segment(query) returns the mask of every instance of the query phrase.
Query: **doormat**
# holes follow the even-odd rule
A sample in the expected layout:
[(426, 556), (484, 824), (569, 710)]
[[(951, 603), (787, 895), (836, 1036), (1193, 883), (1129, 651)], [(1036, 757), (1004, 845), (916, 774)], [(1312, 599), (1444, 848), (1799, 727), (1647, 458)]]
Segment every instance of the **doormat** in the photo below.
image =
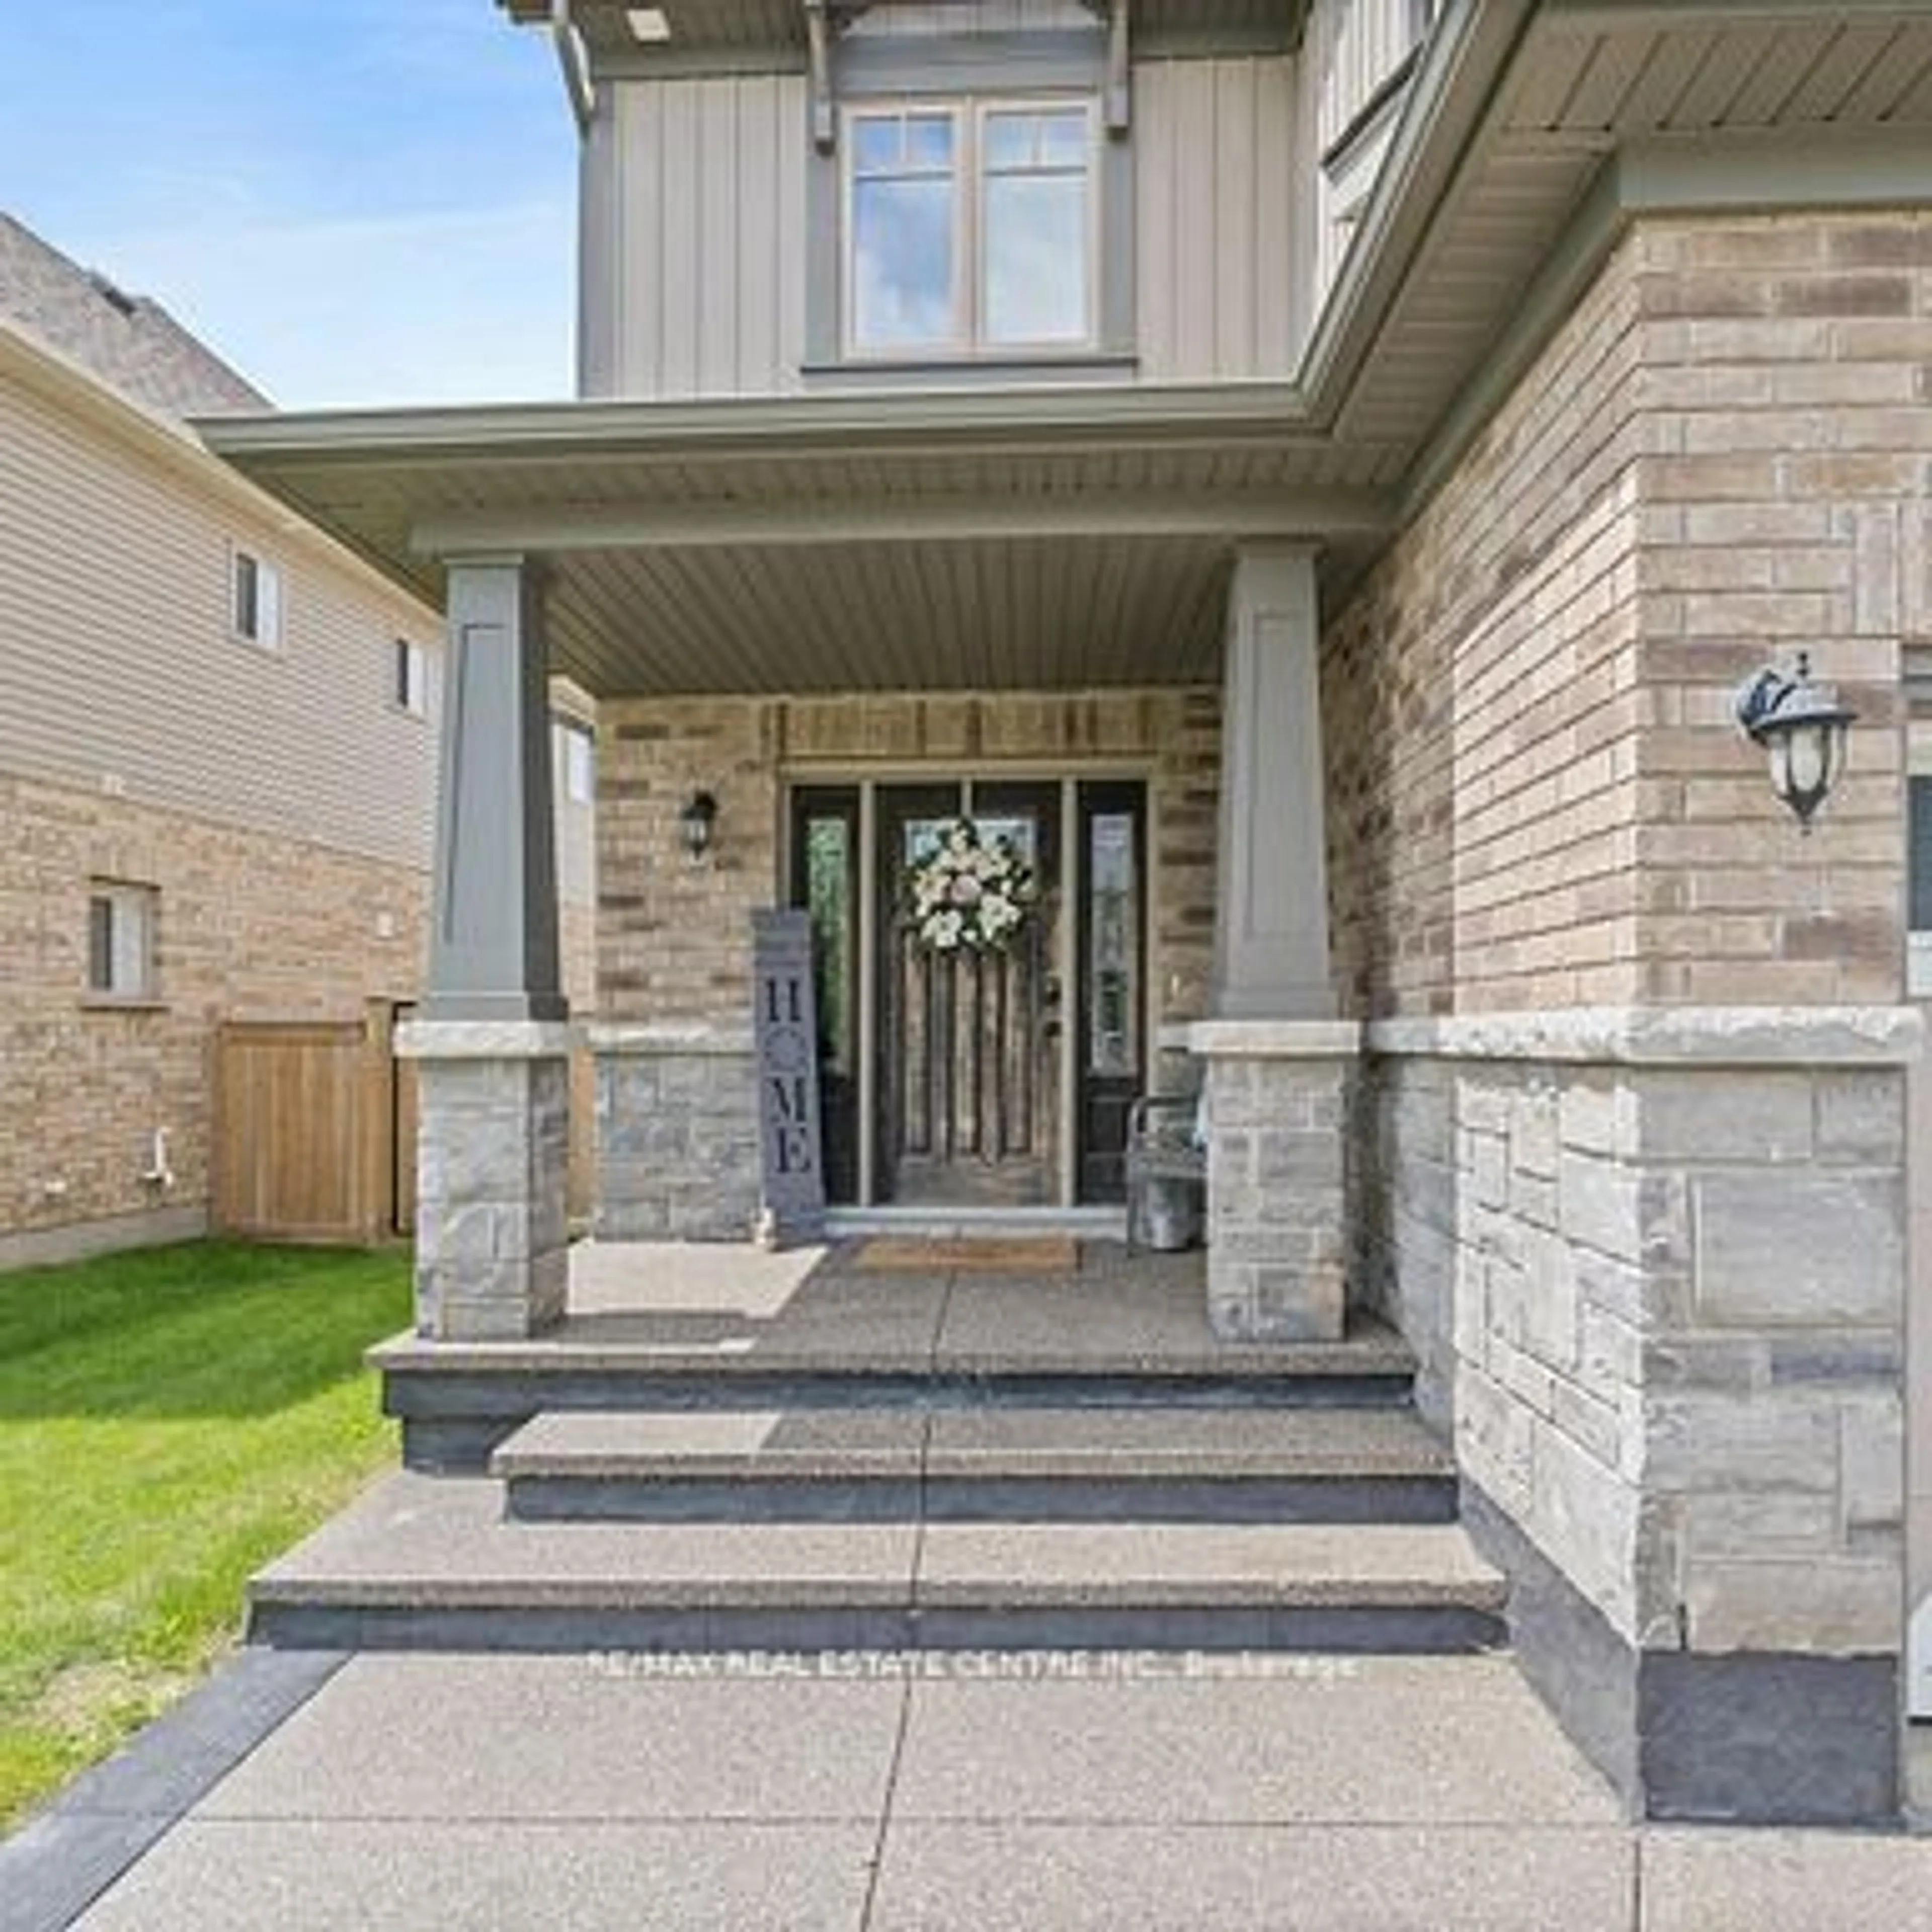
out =
[(865, 1240), (855, 1264), (862, 1270), (878, 1271), (1026, 1275), (1072, 1274), (1079, 1270), (1078, 1241), (1071, 1234), (1022, 1238), (974, 1237), (946, 1238), (874, 1237)]

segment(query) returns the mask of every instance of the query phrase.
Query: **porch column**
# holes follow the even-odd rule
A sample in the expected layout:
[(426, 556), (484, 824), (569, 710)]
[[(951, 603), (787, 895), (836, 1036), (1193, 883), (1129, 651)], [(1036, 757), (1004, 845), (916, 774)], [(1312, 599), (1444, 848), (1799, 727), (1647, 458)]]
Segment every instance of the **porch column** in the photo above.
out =
[(1245, 550), (1238, 559), (1230, 596), (1226, 656), (1220, 830), (1213, 1018), (1195, 1029), (1191, 1045), (1204, 1061), (1208, 1133), (1208, 1314), (1216, 1332), (1237, 1340), (1337, 1340), (1345, 1326), (1345, 1116), (1358, 1052), (1357, 1029), (1337, 1022), (1330, 970), (1322, 749), (1318, 689), (1318, 602), (1312, 549), (1272, 544)]
[(569, 1042), (560, 964), (547, 661), (540, 579), (530, 560), (514, 556), (455, 560), (449, 564), (446, 658), (428, 978), (419, 1018), (405, 1029), (398, 1049), (418, 1063), (420, 1109), (416, 1279), (418, 1329), (427, 1336), (450, 1340), (512, 1339), (534, 1334), (561, 1318), (566, 1290)]

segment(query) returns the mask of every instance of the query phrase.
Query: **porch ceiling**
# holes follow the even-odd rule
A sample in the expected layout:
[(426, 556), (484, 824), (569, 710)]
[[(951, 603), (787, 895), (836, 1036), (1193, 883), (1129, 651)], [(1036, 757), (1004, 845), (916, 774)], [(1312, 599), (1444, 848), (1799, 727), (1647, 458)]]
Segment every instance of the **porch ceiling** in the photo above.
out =
[(1344, 566), (1385, 530), (1397, 452), (1353, 449), (1264, 427), (1281, 400), (1173, 397), (1158, 418), (1144, 391), (1102, 406), (1091, 394), (1008, 404), (1002, 416), (1035, 419), (1025, 436), (978, 398), (928, 398), (901, 406), (814, 400), (673, 412), (646, 404), (541, 406), (523, 410), (210, 422), (207, 439), (280, 498), (438, 602), (446, 557), (513, 552), (542, 557), (550, 574), (549, 631), (556, 665), (595, 694), (953, 687), (1042, 688), (1190, 681), (1216, 674), (1225, 574), (1241, 540), (1305, 541)]

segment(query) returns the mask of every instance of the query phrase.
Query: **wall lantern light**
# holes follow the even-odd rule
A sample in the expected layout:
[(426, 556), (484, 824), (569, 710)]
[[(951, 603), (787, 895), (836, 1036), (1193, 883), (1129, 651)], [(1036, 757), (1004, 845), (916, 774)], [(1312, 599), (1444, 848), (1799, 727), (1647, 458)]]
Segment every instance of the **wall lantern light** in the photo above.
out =
[(1738, 688), (1734, 700), (1735, 715), (1741, 730), (1767, 753), (1773, 790), (1797, 815), (1802, 831), (1810, 832), (1812, 819), (1846, 766), (1848, 728), (1856, 713), (1838, 703), (1832, 687), (1812, 683), (1807, 654), (1799, 653), (1794, 675), (1766, 666)]
[(714, 795), (708, 790), (700, 790), (694, 794), (679, 812), (677, 822), (680, 839), (687, 859), (694, 865), (703, 862), (710, 850), (718, 806)]

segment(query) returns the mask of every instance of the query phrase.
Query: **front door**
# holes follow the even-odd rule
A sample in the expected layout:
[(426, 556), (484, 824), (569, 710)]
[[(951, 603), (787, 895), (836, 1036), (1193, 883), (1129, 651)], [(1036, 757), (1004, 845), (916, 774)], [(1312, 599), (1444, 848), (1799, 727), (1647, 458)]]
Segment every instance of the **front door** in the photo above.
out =
[[(981, 783), (971, 786), (885, 786), (877, 800), (881, 1102), (880, 1198), (907, 1205), (1009, 1207), (1046, 1205), (1058, 1198), (1060, 985), (1056, 976), (1059, 786), (1052, 784)], [(1023, 882), (1018, 924), (976, 946), (968, 934), (982, 903), (1014, 903), (998, 881), (1016, 873)], [(922, 878), (932, 902), (922, 908), (916, 892)]]
[[(935, 1209), (1025, 1207), (1121, 1199), (1126, 1111), (1144, 1082), (1144, 787), (1137, 781), (975, 780), (800, 787), (791, 794), (791, 896), (812, 913), (820, 1036), (820, 1079), (830, 1198)], [(1008, 926), (998, 904), (1015, 867), (1026, 875), (1018, 923)]]

